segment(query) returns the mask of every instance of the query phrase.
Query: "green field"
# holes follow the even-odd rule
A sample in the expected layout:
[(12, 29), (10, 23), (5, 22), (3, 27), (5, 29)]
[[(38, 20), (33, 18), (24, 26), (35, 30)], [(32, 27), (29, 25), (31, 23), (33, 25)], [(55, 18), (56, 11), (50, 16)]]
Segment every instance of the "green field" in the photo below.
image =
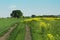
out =
[(11, 18), (7, 19), (8, 18), (1, 18), (0, 21), (0, 36), (4, 34), (9, 28), (17, 22), (16, 20), (18, 19)]
[(40, 19), (42, 20), (37, 21), (33, 21), (29, 22), (29, 25), (31, 29), (32, 40), (60, 40), (60, 19), (50, 20)]
[[(40, 18), (31, 18), (27, 19), (26, 17), (26, 19), (20, 18), (19, 19), (15, 18), (0, 18), (0, 37), (4, 36), (4, 34), (5, 34), (10, 31), (7, 31), (16, 24), (18, 25), (10, 32), (10, 33), (7, 39), (5, 40), (25, 40), (25, 36), (26, 30), (25, 31), (26, 27), (26, 23), (30, 29), (31, 35), (31, 39), (34, 40), (60, 40), (60, 19), (55, 19), (51, 18), (53, 19), (49, 18), (51, 19), (46, 18), (48, 19)], [(0, 40), (1, 40), (1, 39), (0, 38)]]

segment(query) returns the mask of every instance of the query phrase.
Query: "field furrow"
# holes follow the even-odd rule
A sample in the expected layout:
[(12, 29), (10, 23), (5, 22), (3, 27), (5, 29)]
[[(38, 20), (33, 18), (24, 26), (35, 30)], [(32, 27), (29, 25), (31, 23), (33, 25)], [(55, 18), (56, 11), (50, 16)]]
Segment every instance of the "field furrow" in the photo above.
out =
[(32, 40), (31, 37), (30, 27), (27, 25), (26, 24), (26, 29), (25, 36), (25, 40)]
[(16, 24), (8, 30), (7, 33), (5, 33), (2, 37), (1, 35), (0, 40), (7, 40), (7, 39), (10, 35), (10, 34), (17, 26), (17, 24)]

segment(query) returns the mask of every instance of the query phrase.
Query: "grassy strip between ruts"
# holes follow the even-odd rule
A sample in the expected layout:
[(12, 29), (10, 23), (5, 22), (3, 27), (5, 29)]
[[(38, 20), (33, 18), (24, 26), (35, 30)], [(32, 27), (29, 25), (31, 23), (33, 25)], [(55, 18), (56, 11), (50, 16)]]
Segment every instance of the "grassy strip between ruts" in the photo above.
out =
[(24, 40), (25, 30), (24, 23), (21, 22), (11, 33), (8, 39), (9, 40)]

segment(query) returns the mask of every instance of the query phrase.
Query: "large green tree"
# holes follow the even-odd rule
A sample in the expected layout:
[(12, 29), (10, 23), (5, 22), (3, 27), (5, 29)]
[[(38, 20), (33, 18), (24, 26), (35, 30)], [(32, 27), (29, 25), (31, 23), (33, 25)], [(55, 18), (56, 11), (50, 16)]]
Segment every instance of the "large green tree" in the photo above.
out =
[(10, 16), (15, 18), (19, 18), (24, 15), (23, 14), (21, 11), (21, 10), (13, 10), (11, 14), (10, 15)]
[(33, 18), (37, 16), (35, 15), (30, 16)]

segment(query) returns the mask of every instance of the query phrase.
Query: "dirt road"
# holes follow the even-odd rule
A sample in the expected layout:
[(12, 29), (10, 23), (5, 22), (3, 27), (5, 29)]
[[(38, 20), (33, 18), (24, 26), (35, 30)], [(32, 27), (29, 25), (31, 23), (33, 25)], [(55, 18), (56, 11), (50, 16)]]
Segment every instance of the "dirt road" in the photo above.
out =
[(1, 38), (0, 36), (0, 40), (7, 40), (7, 39), (12, 31), (16, 28), (17, 24), (14, 25), (14, 26), (9, 29), (7, 33), (5, 33)]
[(26, 25), (26, 31), (25, 36), (25, 40), (31, 40), (31, 34), (30, 29), (28, 25)]

